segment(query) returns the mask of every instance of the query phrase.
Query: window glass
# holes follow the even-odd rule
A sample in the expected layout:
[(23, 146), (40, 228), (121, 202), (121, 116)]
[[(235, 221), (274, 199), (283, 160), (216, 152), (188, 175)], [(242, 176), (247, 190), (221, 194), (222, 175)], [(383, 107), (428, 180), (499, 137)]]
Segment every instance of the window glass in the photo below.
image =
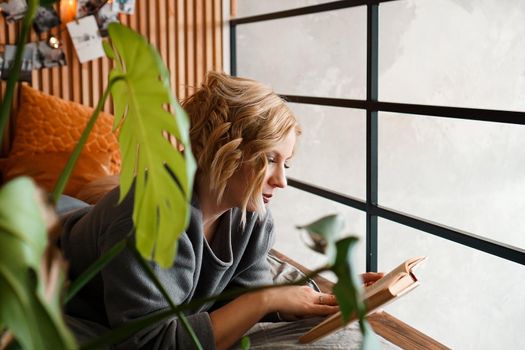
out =
[(358, 271), (365, 271), (365, 231), (366, 217), (363, 212), (291, 187), (278, 191), (272, 200), (270, 208), (275, 222), (276, 238), (275, 248), (286, 255), (311, 269), (319, 268), (328, 262), (325, 256), (307, 248), (301, 237), (304, 231), (297, 230), (296, 226), (310, 223), (324, 216), (339, 213), (343, 215), (346, 225), (342, 232), (341, 238), (350, 235), (360, 237), (355, 250), (354, 262)]
[(237, 26), (237, 75), (249, 77), (272, 85), (277, 93), (284, 94), (364, 99), (366, 95), (366, 7), (344, 9), (288, 18), (241, 25)]
[(484, 0), (480, 1), (466, 0), (404, 0), (384, 3), (379, 6), (379, 100), (386, 101), (426, 104), (523, 111), (525, 107), (525, 23), (525, 2), (518, 0)]
[(289, 104), (292, 109), (297, 116), (302, 128), (302, 135), (298, 138), (295, 157), (291, 161), (291, 166), (287, 173), (289, 177), (313, 184), (364, 200), (366, 196), (366, 113), (361, 110), (301, 104)]
[(287, 1), (279, 0), (237, 0), (237, 17), (244, 17), (251, 16), (292, 9), (302, 7), (315, 5), (328, 2), (332, 2), (335, 0), (285, 0)]
[(447, 346), (453, 349), (525, 349), (525, 338), (521, 337), (524, 320), (525, 300), (522, 295), (525, 288), (525, 269), (520, 265), (389, 221), (380, 219), (378, 223), (379, 235), (379, 270), (388, 271), (410, 257), (423, 255), (429, 257), (415, 272), (421, 281), (421, 285), (397, 301), (386, 306), (385, 310), (389, 313)]
[(525, 225), (522, 218), (525, 208), (525, 151), (525, 126), (419, 116), (408, 116), (390, 113), (379, 113), (379, 204), (450, 226), (523, 248), (525, 248)]

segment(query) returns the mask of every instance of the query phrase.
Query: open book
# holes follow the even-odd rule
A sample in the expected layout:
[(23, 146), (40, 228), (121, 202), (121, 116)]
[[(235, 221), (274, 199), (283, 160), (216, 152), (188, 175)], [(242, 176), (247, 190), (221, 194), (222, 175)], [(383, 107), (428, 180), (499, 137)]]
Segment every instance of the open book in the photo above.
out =
[[(365, 288), (363, 295), (366, 308), (368, 313), (396, 299), (410, 291), (419, 285), (419, 281), (413, 272), (414, 268), (423, 261), (427, 257), (416, 257), (407, 260), (389, 272), (382, 278), (372, 285)], [(350, 320), (345, 324), (341, 312), (337, 312), (327, 318), (316, 326), (311, 329), (299, 338), (299, 343), (309, 343), (317, 340), (341, 328), (347, 324), (357, 319), (357, 314), (351, 315)]]

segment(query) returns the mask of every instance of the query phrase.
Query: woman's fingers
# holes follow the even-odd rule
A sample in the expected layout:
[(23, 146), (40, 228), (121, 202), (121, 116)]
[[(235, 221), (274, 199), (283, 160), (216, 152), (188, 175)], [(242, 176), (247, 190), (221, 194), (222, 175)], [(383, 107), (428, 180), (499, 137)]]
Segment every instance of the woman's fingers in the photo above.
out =
[(378, 280), (382, 278), (384, 275), (384, 273), (380, 272), (366, 272), (361, 275), (363, 282), (366, 285), (364, 286), (368, 286), (374, 283)]
[(318, 293), (317, 298), (318, 299), (314, 301), (315, 304), (324, 305), (338, 305), (338, 303), (335, 295), (331, 294), (323, 293)]
[(329, 315), (339, 311), (339, 306), (337, 305), (316, 305), (312, 310), (312, 315), (310, 316), (320, 316)]
[(279, 312), (285, 319), (289, 320), (295, 317), (302, 318), (312, 316), (320, 316), (333, 314), (339, 310), (337, 299), (333, 294), (318, 292), (307, 286), (293, 286), (268, 291), (270, 294), (270, 304), (271, 302), (270, 310)]

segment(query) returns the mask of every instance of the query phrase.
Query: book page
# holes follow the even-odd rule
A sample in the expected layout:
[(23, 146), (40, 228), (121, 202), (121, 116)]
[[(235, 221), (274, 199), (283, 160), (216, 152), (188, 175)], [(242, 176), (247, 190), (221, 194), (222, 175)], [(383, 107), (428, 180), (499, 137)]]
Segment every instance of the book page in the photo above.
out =
[(425, 257), (415, 257), (405, 261), (389, 272), (382, 278), (372, 285), (366, 288), (365, 287), (364, 296), (365, 299), (377, 293), (381, 290), (388, 288), (393, 285), (397, 283), (408, 275), (415, 281), (418, 279), (412, 274), (412, 270), (421, 262), (427, 258)]

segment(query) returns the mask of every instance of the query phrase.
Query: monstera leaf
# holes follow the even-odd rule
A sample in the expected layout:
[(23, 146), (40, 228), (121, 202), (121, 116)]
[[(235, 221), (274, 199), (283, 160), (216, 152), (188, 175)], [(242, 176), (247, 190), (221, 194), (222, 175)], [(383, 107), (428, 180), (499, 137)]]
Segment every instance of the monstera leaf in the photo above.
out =
[[(134, 183), (134, 204), (133, 219), (136, 231), (136, 244), (141, 255), (148, 259), (154, 259), (160, 266), (167, 267), (171, 266), (176, 252), (177, 239), (187, 225), (189, 218), (189, 201), (191, 197), (195, 164), (188, 139), (189, 123), (186, 115), (173, 96), (168, 83), (168, 73), (157, 52), (143, 37), (129, 28), (113, 22), (108, 29), (112, 44), (105, 46), (107, 56), (115, 60), (115, 67), (110, 74), (110, 81), (114, 82), (111, 89), (115, 108), (115, 126), (120, 128), (119, 140), (122, 156), (123, 154), (120, 189), (120, 201), (124, 198)], [(166, 138), (162, 136), (164, 132), (174, 135), (184, 148), (183, 152), (177, 151)], [(173, 114), (169, 112), (167, 106), (171, 106)]]
[[(71, 349), (76, 347), (75, 342), (62, 321), (59, 298), (61, 288), (64, 278), (63, 273), (60, 269), (52, 268), (52, 273), (55, 277), (49, 278), (48, 262), (43, 263), (44, 254), (48, 240), (48, 236), (42, 208), (39, 204), (37, 188), (29, 178), (22, 177), (14, 180), (5, 185), (0, 191), (0, 323), (7, 327), (24, 349)], [(50, 280), (55, 280), (50, 289), (47, 284)]]

